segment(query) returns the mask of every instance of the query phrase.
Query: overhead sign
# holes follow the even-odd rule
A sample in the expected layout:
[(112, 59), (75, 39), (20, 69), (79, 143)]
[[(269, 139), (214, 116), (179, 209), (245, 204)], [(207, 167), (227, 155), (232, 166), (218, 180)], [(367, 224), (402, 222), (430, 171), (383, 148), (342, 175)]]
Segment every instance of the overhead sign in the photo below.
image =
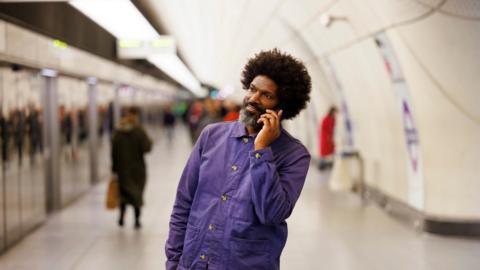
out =
[(169, 53), (167, 54), (176, 54), (176, 44), (174, 38), (170, 36), (161, 36), (157, 39), (151, 40), (117, 40), (117, 52), (118, 58), (125, 59), (144, 59), (152, 55)]
[(53, 46), (61, 49), (65, 49), (68, 48), (68, 44), (60, 40), (56, 39), (52, 41)]

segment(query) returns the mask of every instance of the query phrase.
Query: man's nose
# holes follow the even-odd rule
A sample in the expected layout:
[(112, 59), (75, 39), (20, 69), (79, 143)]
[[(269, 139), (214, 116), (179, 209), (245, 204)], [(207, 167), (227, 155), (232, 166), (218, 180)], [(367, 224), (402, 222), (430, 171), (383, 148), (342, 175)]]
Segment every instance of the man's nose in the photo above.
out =
[(254, 93), (250, 96), (249, 101), (250, 102), (254, 102), (258, 104), (260, 101), (260, 96), (259, 92), (255, 92), (257, 93)]

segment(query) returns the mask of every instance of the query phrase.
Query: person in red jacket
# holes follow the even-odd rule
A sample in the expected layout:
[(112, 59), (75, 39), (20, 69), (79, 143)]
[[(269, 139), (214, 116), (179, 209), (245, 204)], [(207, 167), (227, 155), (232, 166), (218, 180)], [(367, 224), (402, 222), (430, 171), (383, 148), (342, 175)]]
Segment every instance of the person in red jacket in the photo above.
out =
[(238, 120), (240, 115), (239, 110), (240, 112), (240, 106), (234, 103), (233, 101), (229, 100), (225, 100), (223, 104), (224, 109), (225, 107), (226, 113), (224, 117), (223, 116), (223, 121), (227, 122), (232, 121)]
[(320, 149), (320, 158), (319, 169), (321, 170), (331, 168), (333, 164), (333, 156), (335, 149), (334, 140), (334, 136), (335, 118), (337, 110), (333, 105), (329, 110), (328, 114), (323, 118), (321, 123), (319, 132), (320, 136), (319, 138), (320, 144), (319, 143)]

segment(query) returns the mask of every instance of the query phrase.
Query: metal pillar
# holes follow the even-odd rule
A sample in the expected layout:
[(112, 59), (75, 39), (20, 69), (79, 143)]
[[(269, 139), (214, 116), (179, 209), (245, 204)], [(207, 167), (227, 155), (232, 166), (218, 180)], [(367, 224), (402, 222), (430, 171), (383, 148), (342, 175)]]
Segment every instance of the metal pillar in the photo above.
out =
[(61, 208), (61, 192), (60, 169), (60, 132), (58, 112), (57, 89), (57, 73), (55, 70), (45, 69), (40, 72), (44, 79), (44, 88), (42, 93), (44, 106), (44, 125), (43, 134), (45, 149), (44, 153), (45, 157), (46, 188), (46, 194), (47, 212), (49, 213)]
[(97, 83), (97, 79), (93, 77), (87, 78), (88, 88), (88, 111), (89, 135), (90, 169), (90, 173), (91, 183), (94, 184), (98, 183), (99, 179), (98, 172), (98, 148), (99, 144), (98, 133), (98, 125), (97, 98), (97, 91), (96, 87)]
[(119, 92), (121, 86), (117, 84), (114, 84), (114, 93), (115, 93), (113, 102), (114, 118), (114, 127), (115, 129), (118, 125), (120, 121), (121, 115), (121, 109)]

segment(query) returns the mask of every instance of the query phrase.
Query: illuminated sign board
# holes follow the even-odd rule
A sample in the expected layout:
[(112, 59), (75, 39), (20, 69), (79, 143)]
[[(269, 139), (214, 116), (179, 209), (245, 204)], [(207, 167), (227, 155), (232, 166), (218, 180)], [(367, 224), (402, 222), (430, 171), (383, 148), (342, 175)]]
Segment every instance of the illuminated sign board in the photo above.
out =
[(61, 49), (65, 49), (68, 48), (68, 44), (60, 40), (56, 39), (52, 41), (53, 46)]
[(143, 59), (155, 54), (176, 53), (176, 46), (174, 38), (169, 36), (161, 36), (157, 39), (153, 40), (117, 40), (117, 52), (118, 58), (125, 59)]

